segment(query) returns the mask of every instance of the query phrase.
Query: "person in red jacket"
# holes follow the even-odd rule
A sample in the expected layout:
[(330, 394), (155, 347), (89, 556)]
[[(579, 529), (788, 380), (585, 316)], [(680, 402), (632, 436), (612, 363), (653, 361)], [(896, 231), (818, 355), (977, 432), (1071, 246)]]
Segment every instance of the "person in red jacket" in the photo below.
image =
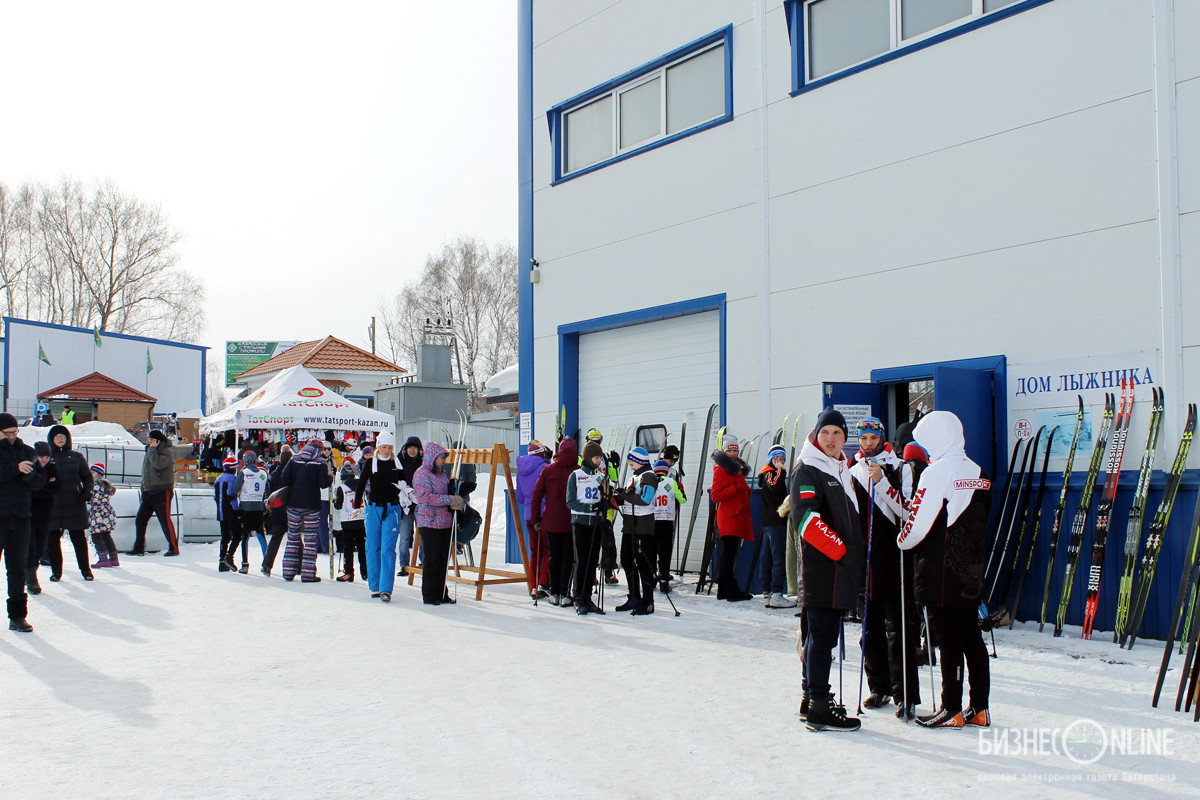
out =
[[(572, 538), (571, 512), (566, 503), (568, 479), (578, 466), (578, 447), (574, 439), (567, 438), (560, 442), (554, 460), (539, 473), (530, 498), (530, 516), (529, 523), (533, 531), (546, 536), (550, 554), (549, 572), (551, 577), (563, 574), (560, 558), (568, 551), (563, 542)], [(551, 585), (551, 605), (571, 607), (572, 603), (567, 587)]]
[(720, 565), (717, 572), (718, 598), (732, 602), (748, 600), (754, 596), (739, 587), (734, 572), (737, 557), (742, 540), (753, 541), (754, 536), (750, 505), (751, 492), (746, 479), (750, 468), (739, 456), (739, 443), (736, 436), (726, 432), (722, 451), (714, 451), (711, 457), (714, 462), (711, 498), (717, 505), (716, 523), (721, 545)]

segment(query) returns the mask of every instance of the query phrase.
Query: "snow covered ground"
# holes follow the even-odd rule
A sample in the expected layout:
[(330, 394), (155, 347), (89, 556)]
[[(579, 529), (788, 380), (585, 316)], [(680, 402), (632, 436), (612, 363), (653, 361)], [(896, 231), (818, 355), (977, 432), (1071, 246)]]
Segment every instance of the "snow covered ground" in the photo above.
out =
[[(370, 599), (364, 582), (311, 584), (216, 572), (216, 545), (184, 545), (181, 558), (131, 557), (85, 584), (72, 569), (29, 602), (34, 634), (0, 633), (0, 730), (7, 746), (0, 767), (3, 798), (179, 798), (570, 798), (925, 797), (948, 796), (1168, 798), (1200, 795), (1200, 727), (1182, 714), (1149, 706), (1162, 645), (1147, 641), (1128, 654), (1106, 640), (1055, 639), (1031, 625), (997, 633), (990, 731), (930, 731), (896, 721), (893, 707), (865, 714), (862, 732), (808, 733), (796, 719), (801, 665), (793, 649), (797, 621), (790, 610), (767, 611), (758, 601), (730, 604), (681, 589), (674, 594), (680, 618), (662, 601), (652, 617), (635, 618), (610, 611), (624, 592), (609, 591), (607, 616), (578, 618), (569, 610), (531, 604), (518, 585), (492, 587), (478, 603), (461, 586), (458, 606), (423, 606), (417, 588), (399, 581), (390, 606)], [(846, 694), (852, 712), (857, 701), (857, 626), (847, 626)], [(1127, 735), (1142, 756), (1113, 752)], [(1172, 702), (1179, 672), (1167, 678)], [(928, 670), (921, 675), (928, 706)]]

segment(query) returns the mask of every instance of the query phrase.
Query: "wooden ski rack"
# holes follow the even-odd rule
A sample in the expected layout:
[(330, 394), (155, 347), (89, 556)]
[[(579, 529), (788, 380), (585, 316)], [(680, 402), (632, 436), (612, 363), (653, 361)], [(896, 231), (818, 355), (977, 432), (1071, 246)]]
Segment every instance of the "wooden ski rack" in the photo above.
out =
[[(458, 541), (451, 541), (451, 556), (453, 563), (447, 570), (446, 581), (476, 586), (476, 600), (482, 600), (484, 585), (515, 583), (528, 583), (529, 562), (522, 521), (519, 516), (512, 476), (509, 464), (511, 454), (503, 443), (495, 443), (491, 449), (455, 449), (449, 451), (446, 463), (455, 464), (490, 465), (492, 469), (487, 496), (487, 502), (482, 521), (482, 550), (478, 566), (460, 564), (457, 555)], [(503, 466), (510, 510), (517, 534), (523, 569), (519, 572), (487, 567), (493, 504), (496, 484), (497, 468)], [(416, 564), (420, 548), (420, 531), (414, 524), (414, 537), (410, 558), (411, 563), (407, 566), (409, 586), (413, 585), (415, 576), (423, 573), (423, 569)], [(474, 576), (462, 576), (463, 572), (474, 573)]]

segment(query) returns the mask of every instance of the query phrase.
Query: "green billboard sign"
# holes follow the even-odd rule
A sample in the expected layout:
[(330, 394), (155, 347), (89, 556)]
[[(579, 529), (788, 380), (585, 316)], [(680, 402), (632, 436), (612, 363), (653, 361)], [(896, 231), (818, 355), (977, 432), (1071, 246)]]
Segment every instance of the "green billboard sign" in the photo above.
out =
[(226, 341), (226, 386), (232, 386), (237, 384), (235, 378), (242, 373), (268, 360), (293, 346), (297, 342), (239, 341)]

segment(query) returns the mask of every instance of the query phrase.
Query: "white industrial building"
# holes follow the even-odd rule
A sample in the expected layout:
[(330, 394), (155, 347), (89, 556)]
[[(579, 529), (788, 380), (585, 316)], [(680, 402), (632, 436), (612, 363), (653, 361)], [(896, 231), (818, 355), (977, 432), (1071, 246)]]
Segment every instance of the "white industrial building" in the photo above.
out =
[[(718, 402), (720, 421), (745, 437), (780, 426), (786, 414), (803, 413), (802, 433), (825, 404), (878, 412), (893, 426), (905, 420), (917, 394), (931, 391), (929, 404), (961, 413), (970, 451), (992, 474), (1003, 474), (1014, 439), (1085, 399), (1090, 421), (1123, 375), (1136, 375), (1139, 384), (1126, 469), (1136, 469), (1149, 415), (1149, 382), (1166, 389), (1166, 411), (1158, 465), (1170, 464), (1188, 403), (1200, 397), (1200, 3), (1163, 0), (521, 0), (521, 412), (531, 413), (531, 436), (552, 439), (556, 413), (565, 405), (568, 431), (619, 424), (664, 424), (675, 438), (685, 412), (695, 413), (687, 434), (687, 469), (695, 469), (704, 412)], [(1195, 481), (1186, 483), (1175, 522), (1187, 527)], [(1087, 470), (1087, 441), (1075, 469)], [(1051, 471), (1065, 462), (1056, 443)]]

